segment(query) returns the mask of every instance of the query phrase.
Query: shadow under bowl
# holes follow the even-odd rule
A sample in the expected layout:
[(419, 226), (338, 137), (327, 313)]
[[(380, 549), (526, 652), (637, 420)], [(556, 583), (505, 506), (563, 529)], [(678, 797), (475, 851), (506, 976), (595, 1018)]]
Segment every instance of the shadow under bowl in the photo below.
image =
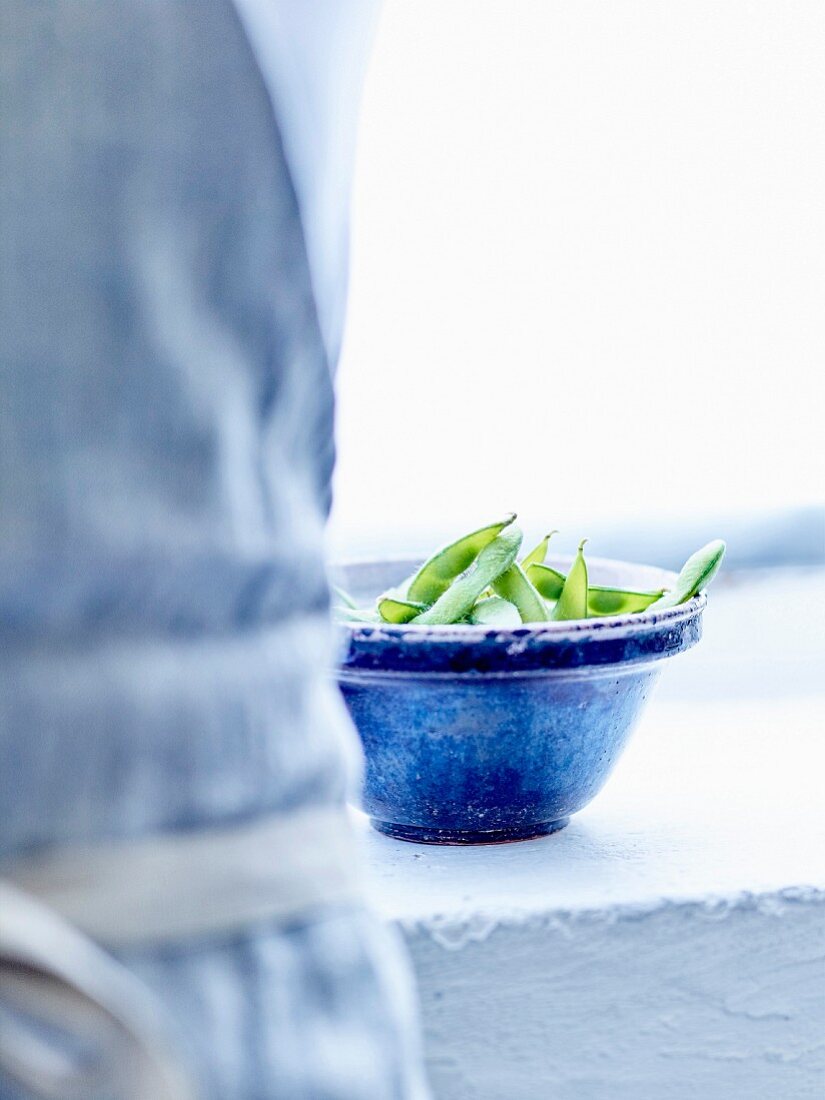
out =
[[(403, 840), (437, 844), (478, 844), (530, 839), (558, 831), (599, 792), (612, 771), (660, 675), (662, 661), (693, 646), (700, 639), (705, 593), (676, 608), (573, 622), (531, 624), (505, 630), (482, 626), (426, 626), (353, 623), (341, 624), (342, 640), (337, 679), (364, 748), (365, 772), (361, 804), (378, 831)], [(335, 568), (333, 579), (365, 605), (415, 570), (418, 559), (354, 562)], [(588, 561), (591, 583), (650, 590), (672, 585), (676, 575), (650, 566), (596, 559)], [(567, 570), (570, 559), (550, 558), (548, 563)]]

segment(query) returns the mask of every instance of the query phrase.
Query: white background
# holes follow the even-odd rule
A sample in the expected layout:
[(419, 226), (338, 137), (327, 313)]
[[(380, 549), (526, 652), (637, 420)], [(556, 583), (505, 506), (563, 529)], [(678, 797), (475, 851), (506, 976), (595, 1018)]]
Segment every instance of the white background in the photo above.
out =
[(339, 461), (331, 536), (333, 551), (418, 547), (515, 509), (532, 532), (555, 525), (574, 536), (611, 522), (671, 523), (702, 512), (723, 516), (815, 502), (821, 498), (825, 275), (825, 3), (817, 2), (609, 0), (388, 0), (381, 21), (365, 92), (356, 183), (350, 315), (339, 379)]

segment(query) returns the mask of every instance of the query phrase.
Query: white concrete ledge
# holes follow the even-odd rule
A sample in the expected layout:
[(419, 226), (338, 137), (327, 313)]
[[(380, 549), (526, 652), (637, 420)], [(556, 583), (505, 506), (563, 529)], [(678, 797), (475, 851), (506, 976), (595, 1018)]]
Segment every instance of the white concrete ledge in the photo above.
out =
[[(748, 584), (731, 583), (711, 607), (706, 641), (675, 664), (605, 791), (562, 832), (539, 841), (473, 849), (417, 846), (391, 840), (364, 828), (374, 901), (404, 931), (418, 975), (430, 1074), (439, 1100), (740, 1100), (800, 1100), (825, 1095), (825, 836), (822, 793), (825, 756), (825, 693), (809, 674), (822, 651), (824, 611), (814, 612), (825, 586), (820, 576), (796, 573)], [(803, 606), (808, 613), (805, 629), (794, 634), (791, 623)]]

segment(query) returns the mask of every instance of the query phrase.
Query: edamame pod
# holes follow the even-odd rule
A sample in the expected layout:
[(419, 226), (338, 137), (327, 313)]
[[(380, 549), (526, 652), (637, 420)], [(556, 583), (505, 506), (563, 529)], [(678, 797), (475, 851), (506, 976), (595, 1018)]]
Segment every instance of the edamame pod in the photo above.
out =
[(576, 557), (565, 580), (561, 594), (552, 613), (553, 621), (562, 621), (583, 619), (587, 618), (587, 604), (588, 582), (587, 566), (584, 558), (583, 549), (587, 539), (583, 539), (579, 545)]
[(498, 535), (481, 550), (476, 559), (474, 568), (467, 574), (456, 579), (430, 608), (418, 615), (412, 622), (421, 625), (453, 624), (465, 618), (486, 589), (504, 572), (511, 566), (516, 559), (522, 540), (522, 533), (517, 528)]
[(725, 553), (726, 545), (723, 540), (714, 540), (690, 556), (682, 568), (672, 590), (668, 591), (651, 606), (656, 610), (676, 606), (689, 600), (709, 584), (718, 571)]
[(528, 579), (521, 565), (516, 562), (491, 584), (495, 593), (515, 606), (523, 623), (548, 621), (547, 610), (541, 597)]
[(437, 551), (422, 565), (409, 584), (406, 595), (408, 599), (428, 605), (435, 603), (457, 577), (468, 569), (483, 550), (516, 519), (515, 513), (510, 513), (505, 519), (476, 530)]
[(540, 563), (534, 563), (527, 568), (526, 572), (529, 580), (543, 598), (550, 600), (558, 600), (563, 590), (566, 579), (566, 575), (551, 567)]
[(553, 530), (542, 539), (535, 548), (525, 555), (520, 563), (521, 567), (526, 573), (530, 566), (534, 564), (543, 564), (545, 560), (550, 540), (557, 531)]
[(471, 614), (471, 622), (475, 624), (492, 626), (501, 629), (511, 629), (519, 626), (521, 622), (519, 612), (510, 602), (498, 596), (494, 596), (479, 600), (475, 605)]
[[(526, 573), (531, 564), (543, 563), (547, 552), (550, 538), (558, 532), (554, 530), (545, 535), (536, 547), (523, 557), (520, 563), (521, 567)], [(486, 591), (484, 597), (490, 597), (494, 594), (492, 588)]]
[[(644, 610), (661, 597), (663, 591), (649, 592), (640, 592), (609, 586), (595, 586), (588, 586), (587, 615), (596, 617), (624, 613), (636, 613)], [(528, 569), (528, 578), (542, 597), (547, 600), (559, 600), (566, 580), (565, 574), (546, 565), (534, 564)]]
[(650, 592), (627, 590), (613, 587), (589, 585), (587, 605), (588, 609), (588, 617), (594, 617), (641, 612), (645, 610), (662, 596), (663, 590)]
[(378, 599), (377, 607), (379, 614), (385, 622), (393, 624), (403, 624), (410, 621), (427, 608), (421, 603), (400, 598), (393, 595), (384, 595)]
[(355, 610), (358, 606), (354, 599), (342, 588), (335, 585), (330, 585), (331, 591), (338, 601), (340, 606)]
[(341, 622), (353, 622), (376, 623), (381, 621), (380, 617), (376, 611), (355, 609), (337, 606), (333, 611), (335, 618)]

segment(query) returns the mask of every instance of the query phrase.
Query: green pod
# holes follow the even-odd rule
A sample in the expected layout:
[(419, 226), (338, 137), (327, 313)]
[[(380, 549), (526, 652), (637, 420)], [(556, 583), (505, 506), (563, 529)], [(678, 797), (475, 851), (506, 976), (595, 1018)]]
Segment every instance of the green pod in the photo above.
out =
[(514, 529), (498, 535), (481, 550), (471, 571), (455, 580), (431, 607), (417, 616), (412, 622), (424, 625), (444, 625), (456, 623), (468, 616), (476, 602), (493, 582), (515, 562), (522, 540), (521, 530)]
[(587, 619), (588, 574), (583, 549), (587, 540), (583, 539), (579, 545), (577, 554), (565, 580), (563, 588), (552, 613), (553, 621), (563, 621)]
[[(624, 613), (633, 613), (643, 611), (661, 597), (661, 592), (640, 592), (605, 586), (588, 586), (587, 615), (596, 617)], [(534, 564), (528, 569), (528, 578), (539, 593), (546, 600), (557, 601), (560, 597), (566, 581), (565, 574), (546, 565)]]
[(662, 596), (663, 590), (649, 592), (629, 590), (605, 586), (597, 586), (589, 585), (588, 590), (587, 606), (588, 612), (588, 617), (594, 617), (641, 612), (645, 610)]
[(377, 623), (381, 621), (380, 617), (376, 611), (361, 609), (353, 609), (339, 606), (333, 609), (333, 614), (335, 619), (340, 622), (352, 622)]
[(393, 624), (403, 624), (409, 622), (425, 609), (425, 605), (418, 602), (403, 599), (388, 594), (379, 598), (377, 605), (378, 613), (385, 622)]
[(520, 563), (521, 567), (526, 573), (531, 565), (544, 563), (548, 549), (550, 540), (557, 531), (553, 530), (544, 537), (528, 554), (524, 556)]
[(358, 606), (354, 599), (342, 588), (335, 585), (331, 585), (331, 591), (338, 602), (338, 606), (344, 607), (352, 610), (356, 610)]
[(652, 605), (657, 610), (676, 606), (687, 601), (708, 586), (718, 571), (725, 553), (726, 545), (723, 540), (714, 540), (691, 555), (682, 568), (672, 590), (668, 591)]
[(510, 602), (498, 596), (494, 596), (479, 600), (474, 606), (471, 613), (470, 620), (473, 624), (492, 626), (501, 629), (511, 629), (521, 624), (521, 618), (517, 609)]
[(526, 571), (528, 579), (544, 599), (555, 601), (561, 596), (566, 580), (566, 575), (549, 566), (539, 563), (533, 563)]
[(437, 551), (427, 559), (410, 581), (406, 595), (408, 599), (428, 605), (435, 603), (457, 577), (468, 569), (487, 546), (517, 517), (511, 512), (505, 519), (476, 530)]
[(520, 563), (515, 563), (493, 582), (492, 587), (495, 593), (515, 606), (523, 623), (540, 622), (547, 621), (548, 616), (545, 605), (540, 595), (528, 579)]

